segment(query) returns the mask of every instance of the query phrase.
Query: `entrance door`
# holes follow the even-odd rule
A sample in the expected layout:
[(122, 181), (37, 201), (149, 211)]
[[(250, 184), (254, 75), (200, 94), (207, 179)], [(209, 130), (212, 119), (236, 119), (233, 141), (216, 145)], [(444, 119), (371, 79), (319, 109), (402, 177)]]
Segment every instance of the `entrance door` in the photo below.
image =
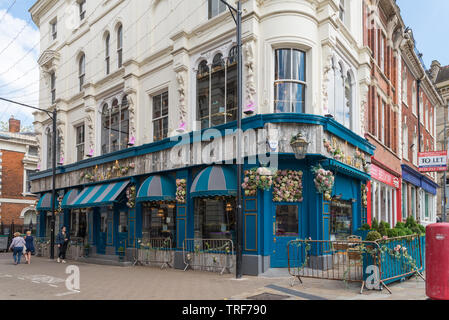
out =
[(301, 206), (299, 204), (293, 205), (290, 204), (286, 205), (276, 205), (273, 214), (273, 241), (271, 257), (271, 268), (284, 268), (288, 267), (288, 259), (287, 246), (290, 241), (300, 238), (300, 211)]
[(99, 225), (99, 231), (97, 234), (96, 248), (97, 254), (105, 254), (106, 252), (107, 235), (108, 223), (107, 225), (108, 212), (102, 210), (98, 215), (97, 221)]

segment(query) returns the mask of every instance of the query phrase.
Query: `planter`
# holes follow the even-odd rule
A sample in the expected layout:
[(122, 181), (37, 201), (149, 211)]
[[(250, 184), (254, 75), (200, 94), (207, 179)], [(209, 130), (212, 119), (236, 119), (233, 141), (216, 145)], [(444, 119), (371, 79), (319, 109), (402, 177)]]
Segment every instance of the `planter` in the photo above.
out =
[(362, 257), (362, 253), (360, 251), (356, 250), (352, 250), (348, 251), (348, 256), (349, 260), (355, 260), (360, 261)]

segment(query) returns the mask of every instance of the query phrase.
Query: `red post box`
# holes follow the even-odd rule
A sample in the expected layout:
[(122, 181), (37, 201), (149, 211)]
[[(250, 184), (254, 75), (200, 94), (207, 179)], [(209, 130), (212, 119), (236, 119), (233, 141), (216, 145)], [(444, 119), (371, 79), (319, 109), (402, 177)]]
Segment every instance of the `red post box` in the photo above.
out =
[(449, 223), (438, 223), (427, 226), (426, 231), (426, 295), (433, 300), (449, 300)]

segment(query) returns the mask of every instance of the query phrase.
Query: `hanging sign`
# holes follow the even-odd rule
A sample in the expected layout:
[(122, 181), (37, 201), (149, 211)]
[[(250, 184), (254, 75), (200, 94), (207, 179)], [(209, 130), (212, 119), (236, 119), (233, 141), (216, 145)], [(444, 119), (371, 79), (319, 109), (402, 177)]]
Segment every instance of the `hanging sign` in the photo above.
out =
[(438, 172), (447, 170), (447, 159), (448, 155), (447, 151), (437, 151), (433, 152), (418, 153), (419, 171), (422, 172)]

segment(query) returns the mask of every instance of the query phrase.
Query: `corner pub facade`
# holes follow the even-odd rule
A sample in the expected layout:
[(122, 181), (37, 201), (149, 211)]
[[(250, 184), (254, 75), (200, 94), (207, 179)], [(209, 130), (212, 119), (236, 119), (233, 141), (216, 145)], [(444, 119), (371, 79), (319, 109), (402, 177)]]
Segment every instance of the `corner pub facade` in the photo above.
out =
[[(81, 238), (96, 256), (117, 254), (120, 247), (126, 247), (128, 258), (140, 239), (170, 238), (173, 244), (175, 268), (184, 269), (182, 252), (184, 239), (232, 239), (236, 247), (236, 171), (237, 68), (235, 24), (227, 9), (215, 0), (161, 1), (143, 3), (134, 8), (130, 1), (104, 2), (99, 0), (79, 2), (79, 22), (73, 29), (57, 23), (58, 17), (64, 13), (68, 4), (60, 1), (38, 0), (30, 10), (33, 20), (41, 30), (41, 57), (40, 107), (58, 110), (57, 137), (56, 199), (51, 199), (52, 180), (51, 163), (51, 121), (45, 113), (34, 112), (40, 147), (40, 170), (32, 176), (32, 192), (41, 197), (37, 206), (39, 237), (49, 236), (51, 201), (56, 203), (56, 230), (66, 225), (71, 236)], [(370, 160), (375, 148), (364, 137), (364, 118), (370, 74), (369, 53), (363, 45), (361, 1), (257, 1), (243, 1), (243, 168), (243, 273), (255, 276), (275, 267), (287, 267), (287, 242), (298, 238), (341, 239), (351, 235), (367, 221), (367, 183), (370, 179)], [(298, 157), (291, 144), (299, 134), (307, 141), (304, 157)], [(253, 187), (261, 179), (269, 179), (273, 184), (265, 188)], [(267, 178), (262, 167), (274, 168), (275, 175)]]

